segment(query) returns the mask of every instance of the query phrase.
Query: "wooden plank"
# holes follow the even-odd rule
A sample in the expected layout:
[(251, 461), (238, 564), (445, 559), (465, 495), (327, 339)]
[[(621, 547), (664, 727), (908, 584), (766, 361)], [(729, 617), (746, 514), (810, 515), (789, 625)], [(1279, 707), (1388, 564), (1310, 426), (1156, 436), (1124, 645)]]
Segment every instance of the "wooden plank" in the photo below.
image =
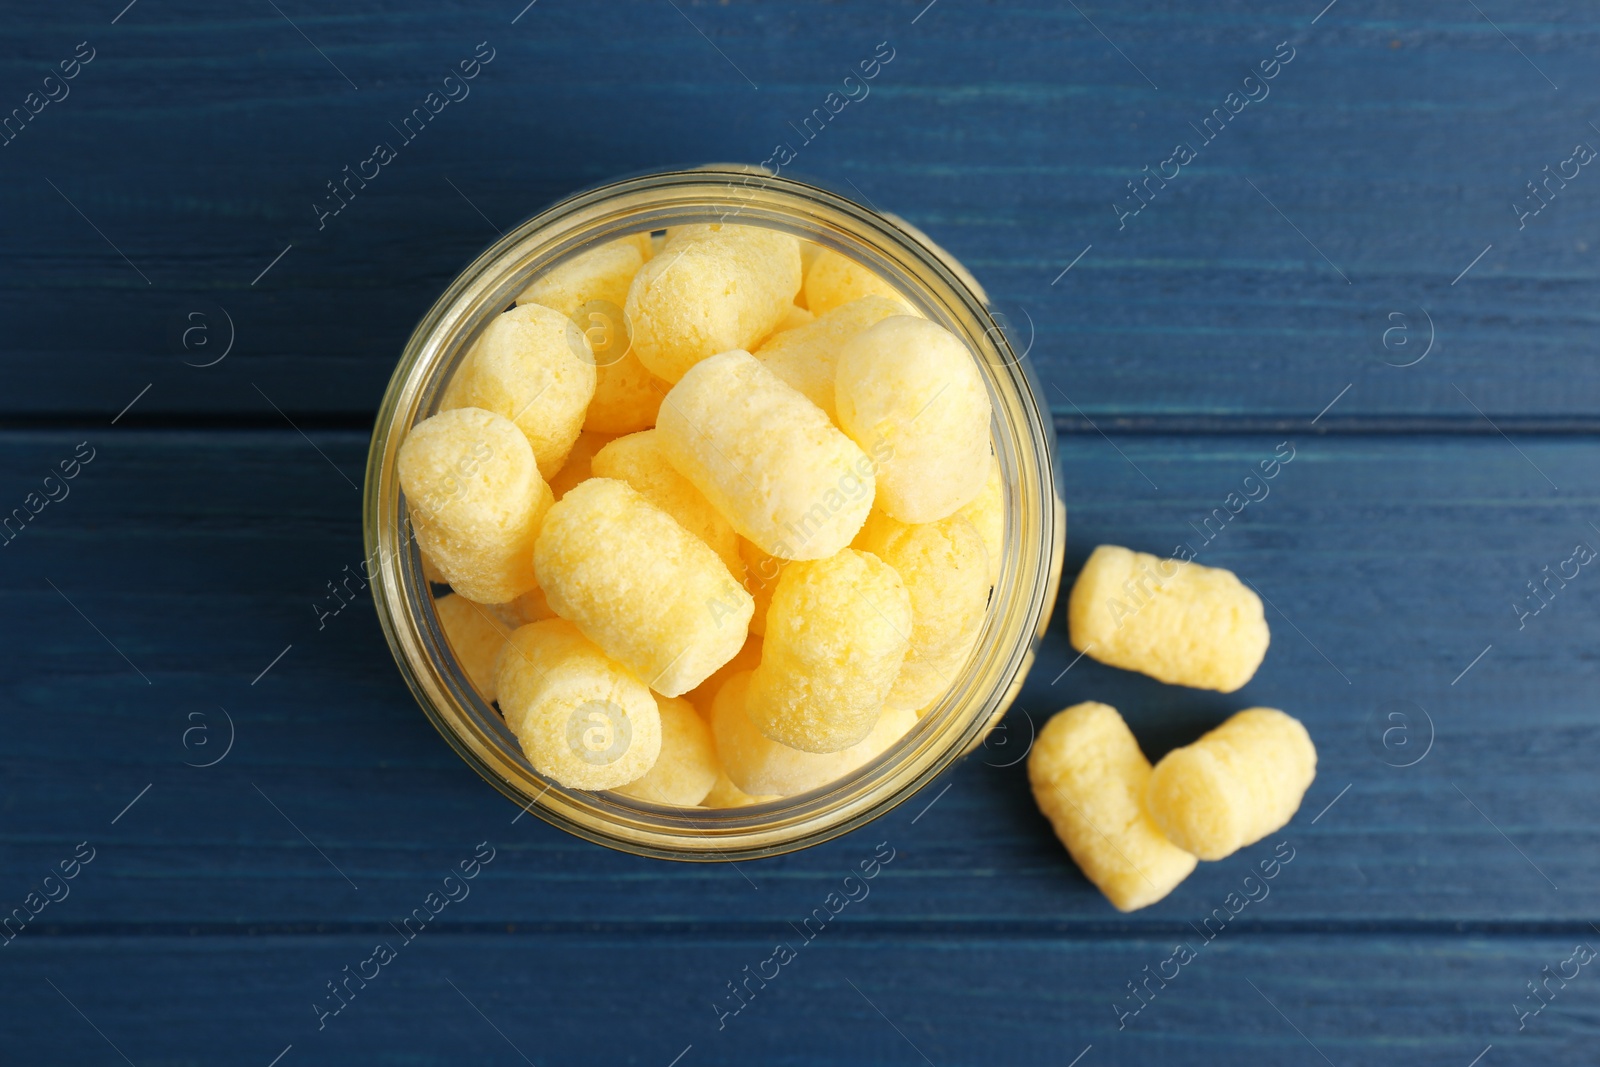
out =
[[(1594, 975), (1574, 961), (1574, 943), (1595, 944), (1593, 931), (1541, 937), (1473, 938), (1222, 935), (1173, 963), (1176, 938), (1122, 939), (900, 938), (822, 926), (811, 942), (776, 923), (769, 930), (741, 935), (467, 934), (425, 928), (410, 944), (391, 931), (304, 937), (62, 938), (14, 944), (0, 986), (11, 1009), (0, 1020), (0, 1034), (17, 1062), (151, 1062), (364, 1063), (908, 1064), (966, 1065), (1215, 1064), (1237, 1054), (1264, 1063), (1463, 1067), (1474, 1062), (1586, 1062), (1596, 1036)], [(1536, 1016), (1528, 986), (1548, 973), (1576, 976), (1548, 981), (1549, 1001)], [(463, 909), (504, 891), (490, 867)], [(338, 1015), (319, 1015), (340, 1005), (327, 986), (357, 972)], [(393, 946), (389, 964), (366, 963), (380, 942)], [(742, 1008), (729, 987), (751, 976)]]
[[(1101, 540), (1164, 552), (1189, 539), (1204, 562), (1233, 567), (1269, 597), (1274, 643), (1259, 677), (1234, 696), (1180, 690), (1075, 657), (1056, 618), (1007, 730), (938, 784), (862, 834), (799, 854), (741, 867), (658, 864), (591, 846), (524, 817), (457, 760), (410, 701), (364, 598), (320, 624), (315, 605), (361, 556), (357, 490), (366, 441), (356, 433), (160, 432), (121, 429), (4, 434), (3, 499), (18, 505), (86, 437), (95, 457), (6, 547), (0, 582), (10, 653), (0, 664), (8, 704), (0, 840), (0, 899), (19, 901), (80, 840), (101, 850), (69, 901), (40, 916), (39, 929), (123, 931), (382, 923), (405, 911), (423, 883), (485, 838), (508, 857), (475, 921), (526, 924), (776, 922), (806, 910), (820, 880), (839, 876), (875, 841), (897, 847), (895, 921), (920, 930), (991, 924), (1007, 930), (1179, 930), (1219, 906), (1278, 840), (1200, 870), (1163, 904), (1124, 919), (1082, 880), (1034, 810), (1018, 760), (1034, 723), (1074, 701), (1100, 699), (1121, 707), (1152, 757), (1187, 741), (1242, 706), (1277, 705), (1304, 719), (1320, 747), (1321, 769), (1300, 816), (1281, 836), (1298, 854), (1269, 900), (1241, 921), (1266, 927), (1356, 930), (1383, 923), (1490, 930), (1584, 921), (1599, 905), (1592, 750), (1599, 590), (1586, 567), (1521, 629), (1510, 604), (1580, 541), (1600, 548), (1594, 441), (1375, 437), (1295, 439), (1265, 498), (1247, 506), (1204, 546), (1194, 529), (1263, 461), (1288, 452), (1277, 437), (1064, 439), (1061, 460), (1070, 512), (1068, 578)], [(236, 744), (214, 768), (187, 767), (220, 755), (226, 728), (222, 708), (236, 726)], [(1413, 733), (1390, 734), (1389, 711), (1410, 713)]]
[[(1337, 6), (1320, 18), (1228, 1), (1205, 10), (1148, 2), (1080, 13), (1065, 5), (934, 6), (912, 25), (913, 10), (857, 2), (780, 11), (634, 2), (599, 25), (589, 10), (535, 5), (514, 24), (503, 10), (466, 12), (406, 0), (369, 11), (229, 10), (185, 0), (132, 8), (113, 26), (90, 4), (19, 12), (8, 36), (11, 105), (86, 36), (97, 56), (5, 151), (0, 207), (12, 222), (0, 244), (0, 320), (7, 322), (5, 416), (115, 415), (146, 384), (153, 387), (127, 418), (230, 414), (273, 419), (272, 401), (296, 415), (361, 419), (375, 407), (401, 344), (434, 295), (500, 229), (584, 184), (680, 162), (766, 160), (780, 140), (800, 143), (793, 167), (909, 218), (969, 263), (1031, 347), (1063, 415), (1311, 415), (1351, 384), (1332, 416), (1505, 417), (1592, 416), (1600, 386), (1585, 362), (1594, 328), (1596, 198), (1580, 174), (1525, 219), (1512, 206), (1580, 141), (1599, 144), (1572, 95), (1588, 78), (1595, 28), (1578, 9), (1530, 13), (1506, 4)], [(470, 89), (320, 230), (312, 204), (392, 130), (482, 40), (496, 53)], [(1192, 131), (1283, 40), (1296, 50), (1260, 102), (1248, 106), (1136, 216), (1120, 221), (1112, 205)], [(806, 144), (795, 129), (882, 40), (895, 50), (865, 96)], [(192, 312), (206, 313), (210, 348), (177, 344)], [(226, 313), (236, 345), (221, 365), (196, 370), (222, 350)]]

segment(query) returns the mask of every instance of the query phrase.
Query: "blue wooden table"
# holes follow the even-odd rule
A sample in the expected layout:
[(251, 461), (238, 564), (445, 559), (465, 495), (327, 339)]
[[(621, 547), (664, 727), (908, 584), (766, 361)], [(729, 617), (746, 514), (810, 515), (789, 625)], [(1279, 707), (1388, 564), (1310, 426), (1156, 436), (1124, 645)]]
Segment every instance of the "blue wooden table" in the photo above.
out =
[[(1600, 269), (1600, 26), (1593, 4), (1509, 0), (926, 3), (526, 2), (69, 0), (10, 7), (0, 48), (0, 391), (4, 730), (0, 774), (0, 1061), (9, 1064), (976, 1064), (1592, 1064), (1600, 1033), (1600, 821), (1594, 751), (1600, 741), (1600, 550)], [(358, 489), (371, 417), (403, 341), (434, 295), (496, 233), (578, 186), (676, 163), (766, 160), (786, 143), (798, 169), (916, 223), (970, 266), (1031, 351), (1055, 411), (1070, 518), (1068, 576), (1102, 540), (1165, 553), (1181, 541), (1254, 581), (1268, 600), (1274, 643), (1260, 675), (1235, 696), (1185, 691), (1074, 659), (1058, 614), (1018, 705), (985, 748), (887, 818), (828, 846), (740, 867), (651, 862), (592, 847), (522, 815), (454, 757), (409, 698), (366, 600), (319, 620), (328, 586), (362, 558)], [(1278, 705), (1309, 725), (1322, 761), (1302, 812), (1282, 833), (1195, 874), (1159, 905), (1122, 917), (1080, 876), (1033, 807), (1019, 759), (1044, 716), (1086, 698), (1121, 707), (1151, 757), (1190, 740), (1242, 705)], [(743, 985), (860, 862), (879, 856), (882, 873), (770, 980)], [(1287, 442), (1293, 454), (1267, 497), (1201, 532), (1252, 467)], [(858, 62), (882, 53), (869, 94), (805, 127)], [(377, 178), (336, 202), (329, 191), (385, 141), (399, 149)], [(395, 926), (453, 883), (452, 899), (410, 940)], [(1274, 853), (1292, 858), (1243, 904), (1244, 877)], [(408, 141), (397, 127), (433, 92), (449, 98)]]

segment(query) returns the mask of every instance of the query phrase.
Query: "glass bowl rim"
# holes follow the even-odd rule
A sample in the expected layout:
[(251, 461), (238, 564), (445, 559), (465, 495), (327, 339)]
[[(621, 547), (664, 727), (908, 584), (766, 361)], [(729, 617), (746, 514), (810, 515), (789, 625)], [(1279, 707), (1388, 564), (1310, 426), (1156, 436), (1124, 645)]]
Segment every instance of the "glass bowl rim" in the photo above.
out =
[[(528, 218), (490, 245), (453, 279), (413, 330), (397, 363), (375, 422), (364, 488), (365, 545), (375, 608), (398, 667), (425, 714), (465, 763), (525, 811), (587, 840), (638, 855), (687, 861), (731, 861), (781, 854), (830, 840), (889, 812), (978, 745), (1016, 696), (1050, 616), (1059, 586), (1066, 524), (1054, 467), (1054, 430), (1036, 378), (989, 310), (983, 289), (967, 270), (912, 225), (820, 186), (736, 163), (635, 175), (575, 193)], [(413, 538), (400, 535), (404, 520), (394, 459), (407, 431), (436, 404), (441, 386), (473, 335), (540, 271), (606, 239), (718, 212), (727, 218), (778, 226), (851, 255), (896, 280), (920, 287), (923, 306), (972, 347), (996, 403), (996, 426), (1009, 417), (994, 445), (1005, 471), (1030, 477), (1007, 479), (1006, 557), (994, 584), (980, 642), (956, 683), (907, 735), (866, 765), (821, 789), (778, 801), (732, 809), (670, 809), (612, 794), (567, 790), (534, 775), (514, 743), (493, 736), (464, 708), (483, 703), (458, 670), (441, 669), (437, 649), (454, 665), (431, 609), (419, 618), (419, 599), (432, 600)], [(1030, 546), (1018, 530), (1030, 513), (1040, 526)], [(965, 690), (981, 660), (985, 688)], [(1007, 608), (1002, 633), (996, 608)], [(1002, 438), (1017, 454), (1003, 455)]]

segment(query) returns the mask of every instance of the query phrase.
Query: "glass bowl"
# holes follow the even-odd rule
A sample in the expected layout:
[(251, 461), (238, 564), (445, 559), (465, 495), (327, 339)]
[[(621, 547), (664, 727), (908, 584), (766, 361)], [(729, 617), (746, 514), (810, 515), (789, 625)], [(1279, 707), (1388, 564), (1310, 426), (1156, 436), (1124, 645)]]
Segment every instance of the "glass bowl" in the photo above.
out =
[[(1019, 692), (1057, 597), (1065, 537), (1065, 516), (1053, 464), (1054, 432), (1038, 382), (988, 309), (983, 289), (960, 264), (912, 226), (817, 186), (745, 166), (720, 165), (633, 177), (573, 195), (519, 225), (475, 259), (436, 300), (406, 344), (378, 412), (367, 467), (364, 497), (365, 544), (375, 606), (398, 666), (425, 713), (464, 761), (524, 810), (580, 837), (638, 855), (680, 860), (738, 860), (793, 851), (836, 837), (891, 810), (980, 743)], [(537, 774), (497, 712), (468, 683), (439, 624), (399, 484), (396, 456), (411, 427), (437, 410), (446, 382), (484, 328), (541, 272), (615, 237), (684, 224), (716, 221), (773, 227), (843, 253), (879, 273), (927, 316), (961, 337), (975, 355), (993, 404), (992, 438), (1004, 480), (1004, 555), (977, 647), (947, 693), (922, 715), (916, 726), (879, 757), (841, 779), (811, 792), (734, 809), (669, 808), (612, 793), (567, 789)]]

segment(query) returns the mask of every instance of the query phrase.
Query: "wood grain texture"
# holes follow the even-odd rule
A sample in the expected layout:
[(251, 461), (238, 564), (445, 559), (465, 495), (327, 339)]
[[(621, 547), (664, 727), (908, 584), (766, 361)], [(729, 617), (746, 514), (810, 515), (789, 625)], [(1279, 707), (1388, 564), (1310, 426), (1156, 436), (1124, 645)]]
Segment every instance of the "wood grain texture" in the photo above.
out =
[[(419, 1063), (855, 1064), (1588, 1063), (1598, 1035), (1591, 972), (1529, 992), (1583, 944), (1600, 944), (1595, 773), (1600, 583), (1591, 569), (1528, 600), (1580, 541), (1600, 549), (1600, 375), (1595, 375), (1597, 178), (1587, 165), (1533, 215), (1526, 184), (1593, 144), (1600, 26), (1590, 5), (1446, 2), (1015, 4), (971, 0), (810, 4), (353, 1), (337, 5), (71, 0), (9, 12), (0, 45), (0, 118), (86, 40), (95, 57), (0, 153), (0, 511), (39, 509), (1, 535), (0, 914), (22, 907), (83, 841), (95, 858), (0, 951), (0, 1061), (24, 1063)], [(897, 811), (850, 837), (794, 855), (735, 867), (648, 862), (583, 843), (524, 815), (475, 777), (434, 732), (401, 684), (366, 597), (321, 620), (316, 605), (362, 554), (358, 507), (368, 424), (405, 337), (438, 291), (496, 233), (578, 187), (675, 164), (766, 159), (781, 139), (801, 148), (792, 169), (916, 223), (973, 268), (1035, 362), (1060, 428), (1071, 576), (1100, 541), (1165, 553), (1184, 541), (1259, 586), (1275, 636), (1262, 672), (1234, 696), (1179, 690), (1076, 657), (1059, 610), (1019, 702), (988, 744)], [(1307, 722), (1322, 761), (1301, 813), (1282, 833), (1197, 872), (1160, 905), (1122, 917), (1081, 877), (1031, 803), (1020, 758), (1047, 715), (1085, 698), (1119, 706), (1153, 758), (1249, 704), (1278, 705)], [(482, 842), (497, 850), (467, 899), (449, 908), (322, 1031), (312, 1007)], [(495, 53), (473, 86), (320, 230), (313, 205), (482, 41)], [(749, 1006), (718, 1024), (728, 985), (765, 961), (882, 841), (895, 859)], [(1165, 159), (1283, 41), (1295, 52), (1276, 78), (1133, 216), (1127, 183)], [(895, 49), (870, 90), (806, 144), (795, 128), (882, 41)], [(1294, 454), (1261, 498), (1229, 517), (1229, 493), (1286, 442)], [(1199, 954), (1134, 1017), (1132, 991), (1182, 940)], [(1264, 897), (1228, 914), (1279, 845), (1294, 850)], [(65, 498), (41, 505), (45, 475), (93, 449)]]
[[(1318, 1063), (1463, 1067), (1493, 1044), (1483, 1061), (1585, 1063), (1594, 1039), (1594, 976), (1585, 968), (1519, 1031), (1517, 1014), (1534, 1004), (1524, 985), (1572, 957), (1576, 937), (1473, 938), (1399, 937), (1374, 945), (1329, 936), (1216, 937), (1163, 988), (1151, 979), (1149, 1001), (1118, 1030), (1119, 1013), (1139, 1005), (1128, 987), (1172, 956), (1177, 938), (1048, 939), (895, 937), (824, 928), (810, 943), (778, 923), (767, 930), (734, 935), (478, 934), (425, 931), (407, 946), (392, 932), (316, 937), (86, 938), (19, 944), (0, 985), (12, 1009), (0, 1021), (0, 1037), (74, 1063), (118, 1063), (112, 1044), (136, 1064), (266, 1063), (292, 1045), (282, 1063), (584, 1063), (745, 1065), (850, 1064), (1063, 1067), (1092, 1046), (1079, 1064)], [(320, 1029), (313, 1005), (338, 1006), (325, 984), (356, 970), (386, 938), (397, 955), (364, 990), (352, 979), (347, 1006)], [(719, 1016), (739, 1003), (727, 986), (755, 973), (782, 941), (795, 955), (765, 987), (751, 979), (752, 997), (737, 1015)], [(500, 892), (491, 866), (463, 908)]]
[[(911, 24), (922, 4), (729, 5), (632, 2), (607, 8), (541, 2), (510, 24), (518, 5), (389, 3), (225, 10), (185, 0), (136, 6), (111, 27), (99, 6), (77, 1), (15, 12), (2, 64), (13, 105), (83, 38), (98, 51), (93, 63), (0, 154), (0, 208), (13, 223), (0, 240), (0, 320), (8, 323), (6, 415), (114, 414), (146, 383), (155, 385), (129, 419), (176, 413), (273, 417), (253, 383), (293, 414), (360, 419), (375, 406), (403, 341), (433, 296), (496, 232), (574, 189), (624, 173), (711, 160), (762, 161), (779, 141), (798, 142), (794, 168), (911, 219), (971, 266), (1063, 396), (1050, 401), (1064, 415), (1312, 415), (1350, 383), (1335, 415), (1476, 417), (1464, 394), (1492, 417), (1593, 416), (1600, 384), (1583, 359), (1595, 326), (1597, 193), (1586, 169), (1520, 224), (1512, 205), (1582, 140), (1600, 146), (1584, 107), (1596, 90), (1594, 13), (1583, 7), (1344, 2), (1326, 13), (1240, 2), (1086, 7), (940, 2)], [(311, 205), (361, 159), (481, 40), (495, 61), (322, 230)], [(1200, 124), (1283, 41), (1296, 58), (1143, 211), (1120, 224), (1112, 205)], [(881, 40), (895, 50), (870, 91), (806, 144), (794, 129)], [(238, 339), (228, 361), (204, 373), (170, 335), (190, 310), (231, 315)], [(1051, 280), (1089, 244), (1094, 248), (1056, 285)]]
[[(1127, 918), (1116, 915), (1077, 873), (1031, 804), (1019, 759), (1033, 728), (1061, 706), (1093, 698), (1121, 708), (1153, 758), (1251, 704), (1283, 707), (1306, 722), (1320, 749), (1319, 776), (1289, 834), (1301, 857), (1250, 924), (1304, 928), (1578, 928), (1597, 907), (1593, 768), (1598, 584), (1586, 569), (1520, 630), (1510, 602), (1579, 540), (1598, 547), (1594, 442), (1387, 438), (1298, 439), (1266, 498), (1248, 506), (1202, 549), (1201, 561), (1234, 568), (1267, 595), (1274, 643), (1256, 680), (1232, 696), (1177, 689), (1078, 658), (1066, 643), (1061, 609), (1008, 726), (950, 776), (948, 793), (916, 799), (871, 830), (801, 854), (738, 867), (661, 864), (599, 850), (524, 816), (474, 776), (435, 734), (404, 689), (365, 597), (320, 624), (313, 605), (361, 554), (355, 478), (366, 444), (358, 434), (107, 431), (93, 432), (97, 457), (10, 545), (1, 595), (15, 627), (1, 677), (14, 707), (5, 755), (4, 889), (19, 900), (65, 846), (90, 838), (104, 854), (62, 913), (40, 918), (65, 929), (299, 928), (381, 923), (406, 910), (421, 880), (485, 837), (509, 855), (500, 893), (474, 920), (569, 929), (589, 924), (771, 922), (805, 912), (817, 877), (848, 869), (866, 840), (890, 839), (904, 854), (893, 924), (1039, 930), (1180, 928), (1221, 903), (1255, 860), (1206, 864), (1165, 903)], [(1157, 551), (1202, 542), (1193, 529), (1264, 458), (1284, 453), (1278, 438), (1122, 439), (1118, 452), (1099, 437), (1065, 439), (1060, 459), (1071, 497), (1068, 578), (1101, 540)], [(0, 490), (19, 501), (39, 471), (74, 448), (76, 436), (39, 433), (6, 437), (15, 468)], [(184, 748), (184, 730), (209, 723), (219, 746)], [(225, 729), (223, 707), (237, 726), (235, 749), (212, 769)], [(109, 821), (148, 783), (152, 790), (113, 828)], [(1390, 710), (1407, 712), (1410, 733), (1391, 734)], [(1563, 486), (1554, 493), (1531, 464)]]

